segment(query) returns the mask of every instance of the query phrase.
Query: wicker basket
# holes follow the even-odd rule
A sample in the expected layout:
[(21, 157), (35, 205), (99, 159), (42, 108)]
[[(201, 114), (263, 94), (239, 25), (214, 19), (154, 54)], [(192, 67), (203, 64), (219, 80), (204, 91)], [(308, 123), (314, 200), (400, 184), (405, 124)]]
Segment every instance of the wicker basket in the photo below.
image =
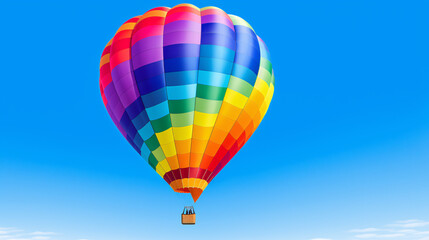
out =
[(187, 225), (194, 225), (196, 221), (196, 215), (194, 211), (193, 207), (185, 207), (181, 216), (181, 220), (182, 224)]

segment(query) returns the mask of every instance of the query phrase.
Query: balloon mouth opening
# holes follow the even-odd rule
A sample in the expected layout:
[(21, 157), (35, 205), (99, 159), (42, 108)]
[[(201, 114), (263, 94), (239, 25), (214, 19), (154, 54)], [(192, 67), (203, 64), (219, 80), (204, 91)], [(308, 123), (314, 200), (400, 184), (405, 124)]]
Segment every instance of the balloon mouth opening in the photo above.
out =
[(175, 190), (176, 192), (183, 193), (190, 193), (189, 189), (187, 188), (179, 188)]
[(195, 203), (198, 200), (201, 195), (203, 191), (202, 189), (198, 188), (178, 188), (173, 190), (180, 193), (190, 193)]

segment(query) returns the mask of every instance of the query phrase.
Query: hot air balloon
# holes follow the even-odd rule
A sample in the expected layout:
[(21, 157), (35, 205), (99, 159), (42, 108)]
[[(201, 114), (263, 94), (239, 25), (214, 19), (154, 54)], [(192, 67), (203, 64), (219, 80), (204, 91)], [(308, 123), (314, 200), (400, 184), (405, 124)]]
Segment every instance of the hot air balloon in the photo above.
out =
[(269, 52), (264, 42), (256, 34), (251, 26), (240, 17), (228, 14), (216, 7), (199, 8), (190, 4), (181, 4), (172, 8), (162, 7), (153, 8), (142, 15), (129, 19), (118, 30), (103, 51), (100, 64), (100, 88), (103, 101), (108, 113), (116, 126), (129, 143), (170, 186), (175, 192), (190, 193), (196, 202), (206, 187), (248, 140), (260, 123), (266, 113), (274, 92), (274, 77)]

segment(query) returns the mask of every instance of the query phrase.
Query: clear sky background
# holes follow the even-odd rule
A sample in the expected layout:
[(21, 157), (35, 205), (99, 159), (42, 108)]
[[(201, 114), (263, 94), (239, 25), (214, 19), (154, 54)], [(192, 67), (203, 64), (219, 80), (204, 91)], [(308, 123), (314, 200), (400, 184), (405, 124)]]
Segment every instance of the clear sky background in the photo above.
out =
[(127, 143), (116, 129), (102, 103), (98, 83), (99, 58), (105, 45), (124, 21), (157, 6), (174, 6), (181, 1), (122, 1), (3, 1), (0, 6), (1, 46), (0, 69), (0, 240), (70, 240), (217, 239), (354, 240), (358, 239), (425, 240), (429, 238), (429, 1), (366, 0), (242, 1), (192, 1), (198, 7), (214, 5), (247, 20), (269, 46), (276, 75), (276, 88), (271, 106), (263, 122), (247, 144), (211, 183), (196, 204), (197, 226), (180, 225), (180, 214), (184, 205), (192, 202), (189, 197), (175, 193)]

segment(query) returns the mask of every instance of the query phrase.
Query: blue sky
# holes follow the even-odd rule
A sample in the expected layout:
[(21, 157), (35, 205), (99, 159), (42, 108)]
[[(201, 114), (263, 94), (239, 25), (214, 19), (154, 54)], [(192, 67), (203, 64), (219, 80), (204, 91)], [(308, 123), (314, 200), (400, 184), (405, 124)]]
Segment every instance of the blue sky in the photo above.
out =
[(0, 91), (0, 239), (88, 240), (195, 239), (228, 239), (353, 240), (362, 239), (429, 240), (429, 26), (428, 1), (340, 0), (310, 1), (206, 1), (190, 2), (200, 7), (213, 5), (246, 19), (267, 44), (270, 49), (276, 75), (276, 87), (273, 100), (266, 117), (252, 138), (207, 188), (195, 206), (198, 224), (194, 226), (181, 226), (179, 217), (183, 206), (191, 202), (191, 198), (176, 193), (136, 154), (115, 128), (103, 106), (98, 87), (98, 64), (103, 47), (123, 22), (154, 7), (177, 5), (179, 1), (85, 1), (13, 1), (3, 2), (0, 11), (2, 57), (0, 61), (2, 87)]

